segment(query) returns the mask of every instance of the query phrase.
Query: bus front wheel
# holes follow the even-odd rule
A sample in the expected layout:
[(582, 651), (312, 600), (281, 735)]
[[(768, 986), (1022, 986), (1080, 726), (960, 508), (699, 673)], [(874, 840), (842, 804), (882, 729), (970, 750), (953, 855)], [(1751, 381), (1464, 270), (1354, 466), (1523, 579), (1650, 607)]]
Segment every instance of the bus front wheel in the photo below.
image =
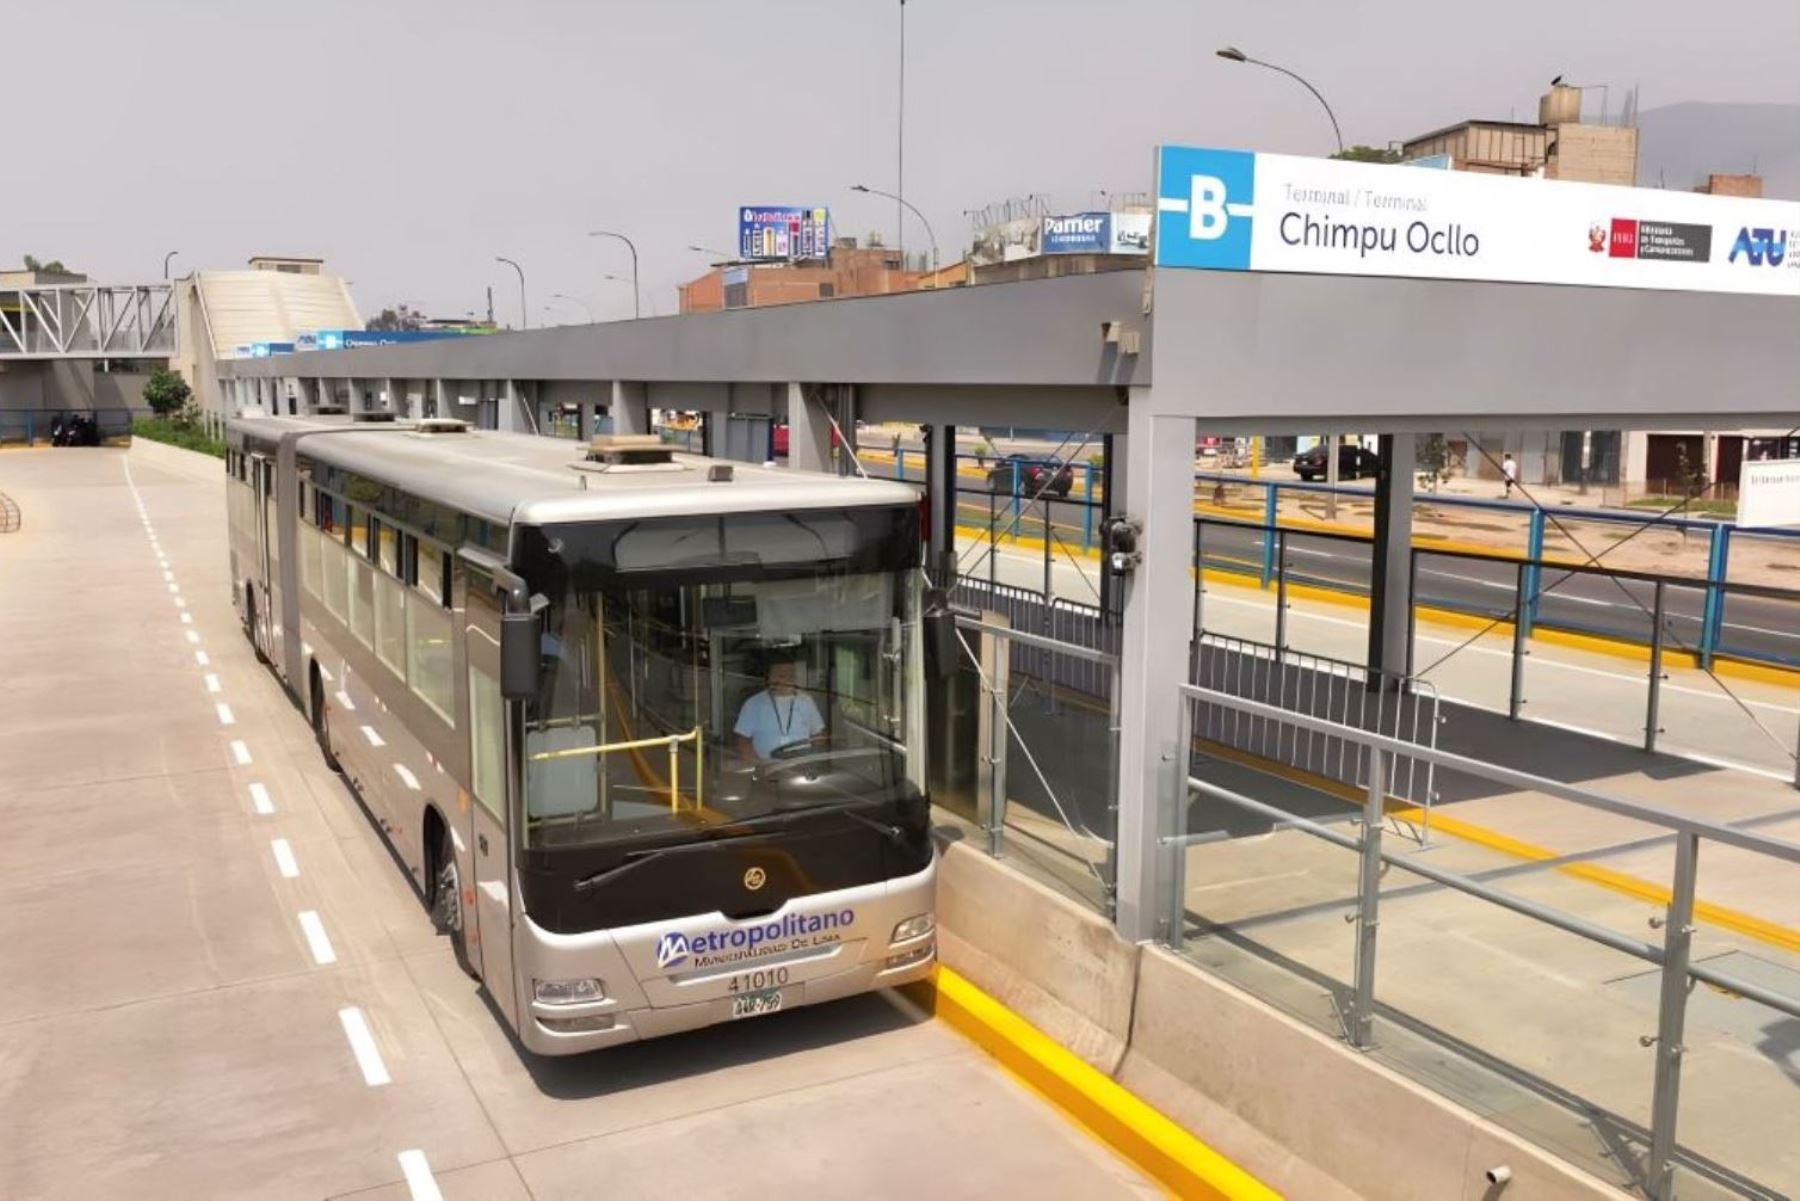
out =
[(437, 930), (448, 935), (457, 964), (469, 976), (479, 978), (468, 958), (460, 873), (451, 832), (444, 826), (439, 832), (433, 879), (431, 917)]

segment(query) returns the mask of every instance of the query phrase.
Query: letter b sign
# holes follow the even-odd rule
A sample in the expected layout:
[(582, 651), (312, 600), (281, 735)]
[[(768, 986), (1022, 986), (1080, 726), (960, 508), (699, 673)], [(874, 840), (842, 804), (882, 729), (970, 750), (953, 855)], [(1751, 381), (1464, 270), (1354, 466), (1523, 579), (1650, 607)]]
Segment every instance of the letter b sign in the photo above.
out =
[(1157, 266), (1242, 270), (1249, 269), (1254, 195), (1255, 156), (1248, 152), (1163, 147), (1159, 155), (1156, 252)]

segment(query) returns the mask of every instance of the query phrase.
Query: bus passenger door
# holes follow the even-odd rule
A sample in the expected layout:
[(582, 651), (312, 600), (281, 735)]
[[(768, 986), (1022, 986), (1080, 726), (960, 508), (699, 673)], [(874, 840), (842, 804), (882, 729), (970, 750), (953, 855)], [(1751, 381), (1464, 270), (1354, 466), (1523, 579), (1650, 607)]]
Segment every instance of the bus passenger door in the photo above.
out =
[(515, 799), (509, 796), (513, 774), (507, 767), (513, 751), (509, 707), (500, 694), (500, 607), (491, 576), (465, 559), (463, 611), (470, 750), (470, 804), (456, 818), (461, 836), (469, 846), (473, 872), (475, 905), (465, 917), (467, 941), (479, 946), (481, 975), (498, 1007), (516, 1025), (518, 1016), (513, 977), (512, 936), (512, 880), (508, 814), (515, 810)]

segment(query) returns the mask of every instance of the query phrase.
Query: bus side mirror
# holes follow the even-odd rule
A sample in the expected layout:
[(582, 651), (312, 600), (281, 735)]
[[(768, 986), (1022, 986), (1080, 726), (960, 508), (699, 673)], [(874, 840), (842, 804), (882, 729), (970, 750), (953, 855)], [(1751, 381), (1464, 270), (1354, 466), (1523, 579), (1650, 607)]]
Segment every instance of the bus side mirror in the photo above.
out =
[(540, 663), (540, 620), (534, 612), (510, 613), (501, 616), (501, 691), (503, 698), (509, 701), (529, 700), (536, 695), (539, 683)]
[(929, 677), (940, 679), (949, 677), (958, 669), (960, 660), (958, 640), (955, 624), (955, 612), (944, 589), (930, 588), (925, 590), (922, 623), (923, 628), (925, 671)]

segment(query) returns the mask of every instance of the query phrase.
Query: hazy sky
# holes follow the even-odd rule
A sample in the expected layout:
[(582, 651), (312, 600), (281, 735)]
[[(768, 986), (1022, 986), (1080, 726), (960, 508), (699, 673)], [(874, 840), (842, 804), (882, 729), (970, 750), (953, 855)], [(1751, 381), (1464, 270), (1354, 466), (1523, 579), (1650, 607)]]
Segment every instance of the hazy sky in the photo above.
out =
[[(440, 315), (481, 310), (490, 284), (502, 322), (519, 321), (517, 280), (493, 255), (516, 257), (527, 270), (532, 325), (580, 318), (555, 292), (581, 297), (603, 318), (630, 315), (630, 289), (601, 276), (630, 274), (624, 247), (583, 236), (601, 226), (630, 233), (641, 252), (646, 312), (673, 310), (676, 284), (706, 268), (689, 243), (733, 248), (739, 203), (829, 205), (840, 234), (894, 233), (894, 205), (848, 191), (853, 182), (894, 189), (898, 0), (590, 0), (586, 3), (340, 0), (0, 0), (0, 77), (6, 78), (7, 133), (0, 145), (0, 266), (31, 252), (111, 280), (158, 277), (164, 251), (181, 250), (175, 271), (240, 266), (251, 253), (318, 255), (351, 280), (364, 314), (403, 300)], [(1536, 97), (1552, 76), (1610, 85), (1613, 106), (1636, 83), (1645, 108), (1684, 100), (1800, 102), (1800, 4), (1793, 0), (1609, 3), (1592, 0), (1525, 0), (1495, 5), (1437, 0), (911, 0), (907, 5), (906, 195), (929, 217), (947, 260), (968, 240), (967, 210), (1012, 197), (1048, 193), (1064, 211), (1150, 184), (1152, 147), (1161, 140), (1311, 154), (1330, 151), (1330, 129), (1314, 99), (1288, 78), (1213, 57), (1226, 42), (1306, 74), (1335, 107), (1347, 141), (1380, 144), (1471, 116), (1534, 119)], [(909, 221), (908, 249), (924, 248), (923, 231)]]

